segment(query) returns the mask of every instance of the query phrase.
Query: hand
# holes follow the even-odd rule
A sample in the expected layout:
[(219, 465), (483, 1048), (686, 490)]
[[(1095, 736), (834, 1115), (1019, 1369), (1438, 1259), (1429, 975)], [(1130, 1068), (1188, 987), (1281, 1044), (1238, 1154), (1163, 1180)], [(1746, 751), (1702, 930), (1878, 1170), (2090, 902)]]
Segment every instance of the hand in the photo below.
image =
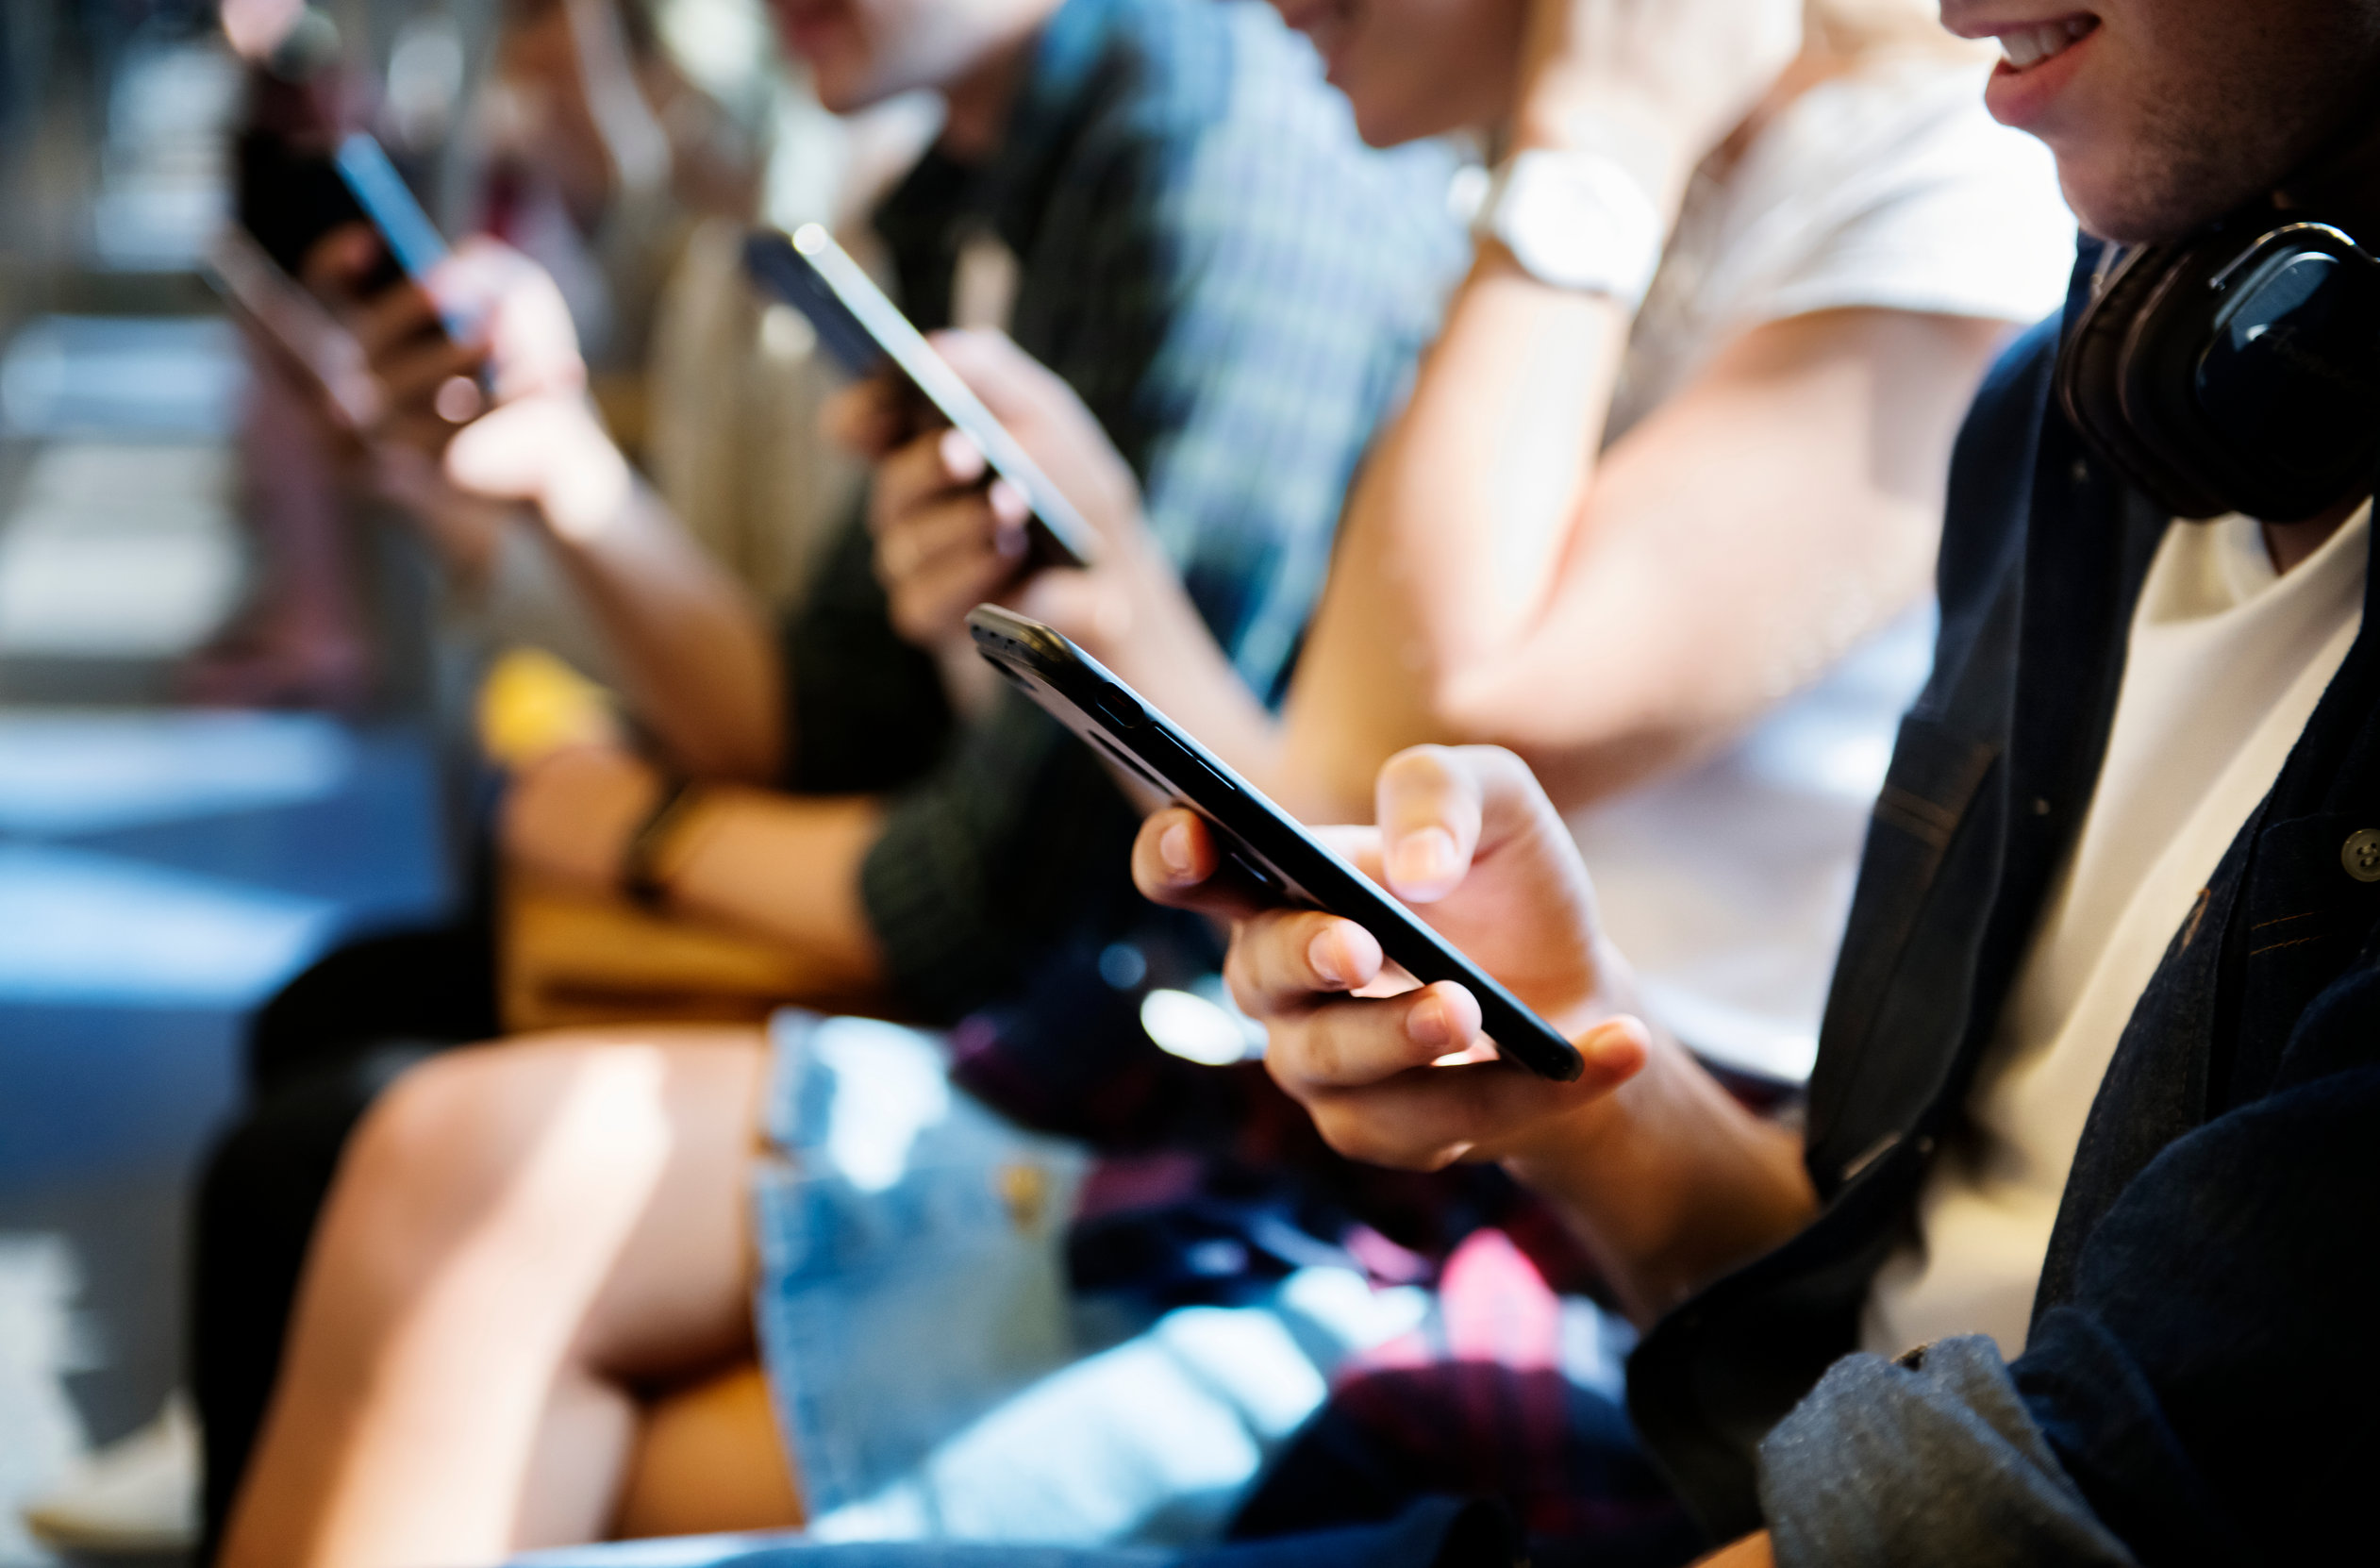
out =
[(1739, 125), (1802, 48), (1803, 0), (1533, 0), (1521, 71), (1516, 142), (1520, 146), (1592, 147), (1626, 161), (1662, 209), (1673, 213), (1694, 167)]
[(1597, 927), (1588, 877), (1564, 826), (1523, 762), (1501, 749), (1420, 747), (1393, 757), (1378, 776), (1378, 827), (1335, 830), (1340, 850), (1579, 1045), (1587, 1069), (1576, 1083), (1553, 1084), (1494, 1060), (1474, 997), (1452, 981), (1418, 988), (1388, 967), (1374, 937), (1354, 923), (1316, 911), (1257, 907), (1214, 880), (1220, 858), (1203, 819), (1176, 808), (1146, 822), (1133, 852), (1136, 881), (1153, 900), (1230, 916), (1235, 924), (1225, 976), (1240, 1007), (1269, 1030), (1268, 1067), (1340, 1152), (1374, 1163), (1428, 1170), (1463, 1159), (1524, 1159), (1591, 1133), (1609, 1094), (1643, 1066), (1652, 1040), (1632, 1009), (1628, 971)]
[(868, 510), (879, 575), (886, 587), (895, 626), (910, 642), (928, 646), (964, 639), (963, 617), (976, 604), (1008, 593), (1011, 606), (1092, 641), (1122, 602), (1120, 573), (1146, 565), (1153, 547), (1140, 525), (1137, 482), (1093, 417), (1066, 383), (996, 332), (946, 332), (935, 337), (938, 350), (1096, 529), (1103, 546), (1101, 562), (1090, 572), (1049, 571), (1017, 581), (1026, 551), (1027, 505), (1022, 493), (1003, 479), (985, 485), (986, 460), (970, 438), (948, 428), (915, 435), (892, 389), (882, 383), (862, 384), (839, 397), (826, 412), (830, 435), (877, 465)]
[(661, 797), (662, 783), (652, 768), (624, 749), (592, 745), (572, 747), (548, 754), (516, 775), (503, 803), (499, 835), (508, 861), (544, 876), (594, 892), (618, 891), (628, 844)]
[[(329, 303), (359, 344), (378, 396), (367, 432), (385, 484), (403, 498), (429, 510), (451, 506), (452, 500), (533, 503), (565, 535), (591, 532), (614, 517), (631, 487), (626, 464), (596, 421), (585, 392), (586, 373), (566, 307), (550, 276), (521, 255), (484, 238), (466, 239), (423, 285), (404, 280), (365, 297), (359, 287), (380, 255), (377, 238), (358, 225), (327, 236), (306, 260), (307, 284)], [(458, 337), (449, 323), (471, 324)]]

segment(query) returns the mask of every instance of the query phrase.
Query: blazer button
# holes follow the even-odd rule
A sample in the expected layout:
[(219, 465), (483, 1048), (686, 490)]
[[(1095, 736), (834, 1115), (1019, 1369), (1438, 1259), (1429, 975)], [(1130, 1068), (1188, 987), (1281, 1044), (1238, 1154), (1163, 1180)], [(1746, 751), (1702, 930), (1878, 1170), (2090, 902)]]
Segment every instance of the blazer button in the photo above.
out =
[(2380, 882), (2380, 830), (2367, 828), (2355, 833), (2346, 840), (2341, 851), (2341, 863), (2350, 876), (2362, 883)]

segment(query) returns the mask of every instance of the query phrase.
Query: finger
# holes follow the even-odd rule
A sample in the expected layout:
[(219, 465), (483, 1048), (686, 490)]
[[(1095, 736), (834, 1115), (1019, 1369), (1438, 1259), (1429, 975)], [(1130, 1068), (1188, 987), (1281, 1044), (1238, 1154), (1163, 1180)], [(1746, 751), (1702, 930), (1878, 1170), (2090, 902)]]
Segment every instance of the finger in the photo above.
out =
[(1376, 782), (1376, 813), (1381, 831), (1383, 865), (1391, 890), (1411, 902), (1432, 902), (1451, 892), (1467, 873), (1478, 838), (1482, 810), (1482, 786), (1461, 753), (1444, 746), (1421, 746), (1399, 753), (1383, 765)]
[(1195, 812), (1175, 806), (1152, 813), (1141, 825), (1134, 843), (1131, 859), (1134, 879), (1142, 895), (1159, 904), (1197, 908), (1193, 901), (1200, 889), (1213, 876), (1221, 859), (1208, 826)]
[(1021, 537), (1002, 528), (987, 497), (979, 492), (963, 492), (916, 507), (886, 526), (878, 539), (877, 560), (889, 582), (898, 582), (928, 571), (948, 569), (955, 561), (965, 561), (973, 571), (1009, 573), (1021, 553)]
[(1381, 832), (1376, 826), (1355, 825), (1324, 825), (1308, 828), (1312, 835), (1376, 882), (1385, 883), (1381, 854)]
[(314, 243), (300, 260), (299, 280), (315, 296), (336, 307), (359, 302), (358, 289), (364, 275), (378, 262), (383, 254), (382, 242), (368, 224), (358, 221), (339, 225)]
[(445, 323), (429, 294), (410, 282), (398, 282), (343, 309), (341, 319), (369, 362), (376, 364), (404, 346), (419, 341), (445, 339)]
[(961, 328), (933, 333), (931, 341), (940, 354), (1003, 423), (1014, 423), (1055, 400), (1073, 397), (1073, 390), (1058, 376), (1022, 349), (1003, 332)]
[(485, 349), (436, 340), (391, 359), (379, 372), (378, 380), (384, 406), (417, 413), (431, 409), (443, 386), (456, 377), (474, 377), (488, 361)]
[(1426, 903), (1448, 895), (1480, 857), (1524, 839), (1562, 835), (1560, 819), (1524, 761), (1503, 748), (1423, 746), (1398, 754), (1383, 766), (1377, 782), (1376, 809), (1383, 835), (1382, 853), (1388, 886), (1408, 902)]
[(1235, 997), (1250, 1015), (1273, 1026), (1271, 1055), (1274, 1076), (1302, 1097), (1319, 1091), (1372, 1085), (1466, 1051), (1477, 1038), (1479, 1013), (1475, 1000), (1459, 984), (1442, 982), (1392, 997), (1377, 999), (1352, 998), (1284, 990), (1241, 998), (1236, 986)]
[(879, 377), (857, 382), (835, 394), (822, 409), (821, 425), (829, 440), (871, 462), (883, 459), (907, 440), (909, 434), (895, 390)]
[[(1130, 636), (1136, 610), (1129, 592), (1113, 575), (1066, 567), (1045, 567), (1015, 576), (1015, 586), (1001, 602), (1028, 618), (1051, 626), (1075, 642), (1092, 647), (1120, 644)], [(1030, 542), (1021, 530), (1003, 537), (1002, 543), (1022, 557)]]
[(1607, 1021), (1576, 1042), (1587, 1065), (1579, 1080), (1556, 1085), (1494, 1060), (1418, 1066), (1368, 1083), (1334, 1084), (1289, 1079), (1274, 1066), (1275, 1077), (1306, 1106), (1327, 1143), (1349, 1158), (1397, 1168), (1434, 1169), (1464, 1158), (1496, 1158), (1515, 1137), (1611, 1093), (1641, 1070), (1649, 1052), (1650, 1034), (1639, 1020), (1623, 1016)]
[(933, 433), (931, 437), (948, 482), (957, 485), (974, 484), (983, 476), (987, 468), (986, 457), (973, 437), (955, 427)]
[(1144, 821), (1135, 841), (1131, 859), (1134, 880), (1143, 896), (1159, 905), (1193, 909), (1215, 917), (1235, 920), (1252, 917), (1267, 908), (1247, 886), (1223, 874), (1225, 863), (1209, 825), (1193, 811), (1179, 806), (1155, 811)]
[(1002, 553), (1012, 556), (1023, 555), (1026, 543), (1025, 527), (1032, 514), (1030, 504), (1021, 489), (1004, 476), (993, 480), (983, 492), (995, 527), (994, 544)]
[(953, 474), (941, 438), (949, 432), (936, 431), (914, 439), (897, 448), (876, 466), (870, 516), (879, 532), (897, 524), (903, 514), (934, 497), (973, 486), (974, 476), (962, 479)]
[(952, 635), (972, 608), (996, 596), (1013, 572), (1013, 564), (986, 551), (973, 554), (952, 554), (888, 587), (896, 625), (908, 641), (928, 643)]
[(1243, 920), (1235, 930), (1223, 975), (1243, 1009), (1258, 1019), (1308, 1009), (1321, 1000), (1371, 983), (1385, 960), (1377, 941), (1362, 927), (1340, 917), (1309, 909), (1275, 909)]

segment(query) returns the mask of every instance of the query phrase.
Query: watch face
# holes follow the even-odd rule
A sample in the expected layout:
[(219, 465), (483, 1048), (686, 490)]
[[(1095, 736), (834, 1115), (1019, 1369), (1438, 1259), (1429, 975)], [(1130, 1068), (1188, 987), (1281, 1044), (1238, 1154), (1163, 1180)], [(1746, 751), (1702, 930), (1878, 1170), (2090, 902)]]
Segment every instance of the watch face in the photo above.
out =
[(1652, 205), (1626, 174), (1608, 159), (1589, 156), (1525, 152), (1509, 164), (1493, 209), (1493, 231), (1525, 271), (1540, 280), (1559, 287), (1607, 293), (1633, 307), (1647, 287), (1659, 257), (1660, 224)]

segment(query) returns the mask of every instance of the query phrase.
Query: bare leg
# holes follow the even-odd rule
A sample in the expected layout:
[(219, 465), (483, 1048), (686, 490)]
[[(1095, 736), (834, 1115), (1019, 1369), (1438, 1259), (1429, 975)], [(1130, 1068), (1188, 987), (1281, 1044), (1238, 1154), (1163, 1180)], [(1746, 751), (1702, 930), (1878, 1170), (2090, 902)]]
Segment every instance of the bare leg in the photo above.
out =
[(756, 1360), (707, 1379), (650, 1404), (612, 1533), (623, 1538), (668, 1536), (790, 1526), (801, 1523), (802, 1513), (762, 1371)]
[(766, 1049), (757, 1030), (676, 1028), (571, 1033), (455, 1053), (408, 1074), (366, 1120), (344, 1161), (308, 1266), (281, 1384), (226, 1534), (225, 1568), (401, 1568), (491, 1561), (518, 1547), (602, 1538), (615, 1517), (643, 1420), (637, 1390), (688, 1384), (750, 1358), (750, 1253), (744, 1187)]

